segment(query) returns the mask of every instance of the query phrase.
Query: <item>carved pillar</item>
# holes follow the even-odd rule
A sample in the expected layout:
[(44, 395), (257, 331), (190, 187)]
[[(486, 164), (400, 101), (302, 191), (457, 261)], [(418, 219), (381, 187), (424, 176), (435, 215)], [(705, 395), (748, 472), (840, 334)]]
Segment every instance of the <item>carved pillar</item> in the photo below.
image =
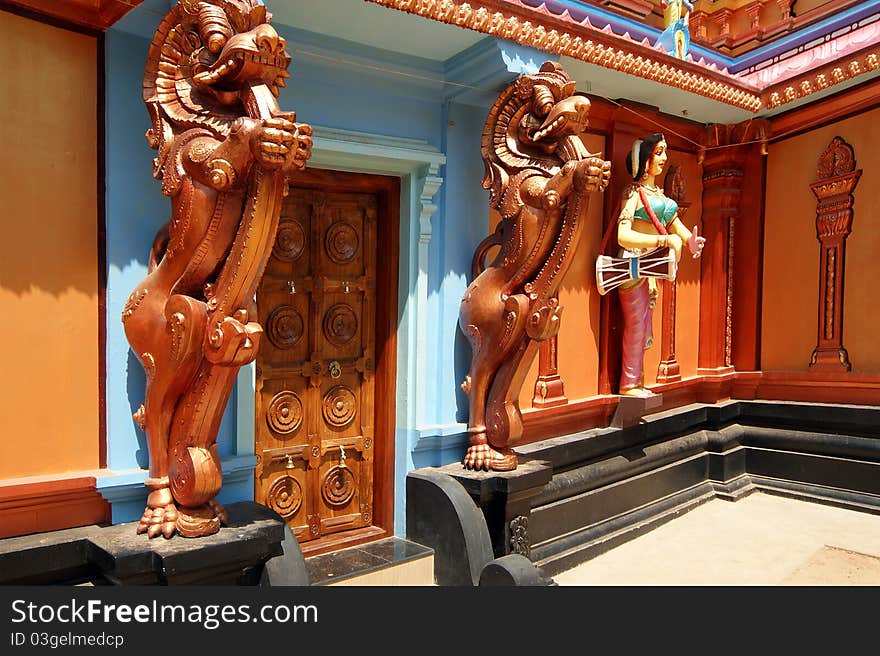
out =
[(568, 400), (564, 392), (564, 383), (558, 372), (557, 358), (558, 350), (558, 334), (541, 343), (539, 349), (539, 374), (535, 386), (532, 402), (533, 407), (544, 408), (567, 404)]
[(703, 235), (707, 238), (700, 273), (700, 340), (697, 373), (702, 375), (731, 373), (733, 369), (734, 247), (734, 231), (741, 209), (744, 173), (754, 167), (747, 167), (751, 150), (746, 144), (765, 140), (769, 127), (766, 121), (749, 121), (734, 125), (713, 125), (707, 129), (705, 154), (703, 158)]
[(730, 229), (739, 211), (743, 171), (735, 156), (734, 149), (727, 148), (705, 156), (703, 180), (703, 233), (707, 240), (701, 271), (701, 322), (698, 365), (698, 374), (728, 373), (733, 371), (730, 353), (732, 322), (732, 292), (729, 276), (729, 272), (733, 266), (730, 238)]
[[(764, 120), (753, 119), (739, 124), (710, 126), (707, 131), (707, 147), (703, 161), (703, 233), (707, 240), (702, 259), (700, 278), (700, 336), (698, 358), (698, 374), (705, 375), (729, 373), (733, 371), (736, 314), (741, 312), (740, 328), (749, 332), (755, 329), (743, 321), (749, 313), (743, 306), (757, 302), (752, 280), (758, 273), (751, 268), (758, 261), (753, 242), (758, 239), (756, 230), (760, 209), (753, 198), (743, 198), (743, 184), (751, 190), (749, 196), (755, 196), (753, 171), (760, 170), (760, 157), (766, 154), (766, 138), (770, 125)], [(748, 262), (735, 262), (735, 243), (746, 246)], [(737, 303), (735, 278), (749, 290)], [(745, 236), (736, 236), (740, 222), (746, 226)], [(750, 179), (746, 181), (743, 173), (750, 170)]]
[[(662, 282), (661, 359), (658, 367), (657, 378), (657, 383), (669, 383), (681, 380), (680, 367), (675, 354), (676, 291), (676, 280)], [(664, 193), (671, 199), (676, 201), (679, 207), (678, 216), (683, 222), (690, 203), (685, 201), (685, 186), (680, 164), (670, 164), (664, 183)]]
[(835, 137), (820, 158), (817, 171), (817, 181), (809, 185), (817, 199), (816, 221), (817, 235), (820, 245), (819, 288), (817, 345), (813, 351), (809, 368), (814, 371), (851, 371), (851, 366), (847, 352), (843, 345), (843, 305), (846, 239), (851, 231), (853, 216), (853, 192), (863, 171), (855, 169), (855, 161), (852, 147), (839, 137)]

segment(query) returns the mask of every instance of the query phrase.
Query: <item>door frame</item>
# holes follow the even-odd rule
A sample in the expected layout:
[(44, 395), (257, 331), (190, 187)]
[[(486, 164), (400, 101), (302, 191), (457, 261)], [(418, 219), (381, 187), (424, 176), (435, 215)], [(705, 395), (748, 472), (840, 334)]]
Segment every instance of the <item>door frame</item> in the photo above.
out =
[[(406, 474), (413, 467), (412, 450), (418, 441), (420, 418), (424, 415), (426, 402), (417, 383), (421, 378), (428, 355), (424, 332), (427, 325), (429, 250), (432, 234), (431, 220), (437, 209), (435, 198), (444, 180), (438, 173), (447, 158), (437, 148), (421, 140), (385, 136), (313, 125), (313, 147), (307, 170), (314, 168), (399, 178), (400, 190), (397, 201), (399, 207), (397, 290), (392, 296), (397, 309), (395, 314), (397, 342), (395, 387), (387, 391), (395, 405), (392, 427), (395, 435), (389, 458), (394, 469), (389, 493), (405, 489)], [(224, 484), (241, 483), (253, 496), (254, 471), (256, 366), (252, 363), (240, 369), (235, 394), (235, 429), (235, 456), (224, 464)], [(398, 494), (388, 505), (393, 506), (393, 534), (402, 536), (406, 533), (405, 494)]]

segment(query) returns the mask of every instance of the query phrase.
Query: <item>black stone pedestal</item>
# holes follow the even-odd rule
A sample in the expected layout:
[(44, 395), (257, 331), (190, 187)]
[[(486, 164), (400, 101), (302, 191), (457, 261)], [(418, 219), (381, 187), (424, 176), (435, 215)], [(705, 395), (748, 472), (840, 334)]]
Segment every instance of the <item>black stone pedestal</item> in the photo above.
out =
[(528, 531), (528, 526), (533, 498), (538, 496), (552, 477), (552, 468), (549, 463), (538, 460), (521, 459), (516, 470), (508, 472), (491, 472), (468, 470), (457, 462), (438, 469), (461, 484), (484, 514), (489, 532), (494, 556), (498, 558), (513, 553), (530, 557), (531, 543)]
[(291, 568), (296, 569), (303, 556), (298, 549), (283, 548), (285, 522), (273, 511), (252, 501), (228, 504), (229, 524), (214, 535), (195, 538), (148, 538), (146, 534), (137, 535), (135, 522), (103, 527), (90, 526), (0, 540), (0, 584), (59, 584), (88, 583), (118, 585), (208, 584), (223, 585), (254, 585), (267, 578), (264, 574), (267, 561), (278, 564), (277, 558), (286, 559), (287, 577), (274, 577), (303, 582), (302, 578), (290, 576)]
[(526, 586), (553, 584), (528, 558), (530, 544), (527, 530), (531, 498), (541, 490), (550, 478), (550, 470), (544, 463), (534, 461), (521, 464), (517, 471), (500, 474), (485, 472), (467, 472), (459, 462), (442, 468), (427, 468), (411, 471), (407, 477), (407, 538), (434, 549), (434, 576), (436, 584), (446, 586), (508, 585)]

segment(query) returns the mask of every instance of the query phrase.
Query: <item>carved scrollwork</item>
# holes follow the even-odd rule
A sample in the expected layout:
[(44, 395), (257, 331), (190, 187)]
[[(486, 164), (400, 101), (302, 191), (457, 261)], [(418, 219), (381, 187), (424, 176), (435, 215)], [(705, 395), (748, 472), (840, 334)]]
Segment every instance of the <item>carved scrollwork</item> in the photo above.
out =
[(328, 391), (323, 400), (323, 417), (327, 423), (337, 428), (343, 428), (350, 424), (355, 417), (357, 406), (356, 396), (352, 390), (345, 386), (335, 386)]
[(324, 317), (323, 324), (324, 333), (327, 340), (338, 347), (344, 346), (354, 338), (357, 333), (358, 327), (358, 321), (356, 313), (351, 306), (343, 303), (339, 303), (329, 308)]
[(276, 394), (272, 399), (266, 414), (267, 423), (272, 430), (280, 434), (285, 435), (295, 432), (301, 426), (303, 417), (303, 407), (301, 399), (294, 393), (290, 391), (283, 391)]
[(296, 219), (282, 218), (279, 224), (276, 240), (271, 254), (277, 259), (286, 262), (292, 262), (298, 259), (302, 254), (305, 248), (306, 238), (305, 232), (300, 221)]
[(268, 336), (273, 345), (280, 349), (289, 349), (296, 345), (303, 336), (304, 324), (302, 317), (292, 305), (282, 305), (273, 310), (267, 321), (267, 330)]
[(517, 516), (510, 521), (510, 545), (511, 553), (521, 554), (529, 559), (531, 554), (528, 532), (528, 518), (524, 516)]
[(675, 201), (680, 205), (686, 198), (686, 187), (682, 168), (680, 164), (670, 164), (667, 174), (664, 180), (664, 192), (667, 197)]
[(835, 136), (821, 156), (817, 168), (817, 175), (819, 180), (844, 175), (854, 171), (856, 164), (852, 147), (844, 140), (840, 136)]
[(288, 519), (296, 514), (301, 507), (303, 498), (302, 488), (299, 482), (295, 478), (285, 475), (277, 479), (272, 485), (267, 495), (267, 504), (283, 518)]
[(325, 240), (324, 244), (328, 256), (334, 262), (338, 264), (346, 264), (352, 261), (356, 257), (359, 246), (359, 237), (356, 228), (346, 221), (337, 221), (329, 226), (325, 234)]
[(323, 500), (329, 505), (337, 508), (342, 507), (349, 503), (354, 496), (356, 487), (355, 480), (350, 468), (341, 466), (335, 466), (329, 470), (324, 478), (321, 488)]

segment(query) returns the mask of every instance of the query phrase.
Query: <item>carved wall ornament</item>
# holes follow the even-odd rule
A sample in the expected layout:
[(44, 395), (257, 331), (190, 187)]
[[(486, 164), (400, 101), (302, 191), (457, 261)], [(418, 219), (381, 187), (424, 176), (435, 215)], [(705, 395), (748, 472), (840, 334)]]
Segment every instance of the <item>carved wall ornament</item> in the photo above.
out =
[(855, 170), (856, 164), (852, 147), (839, 136), (835, 136), (820, 157), (817, 169), (817, 180), (822, 180), (851, 173)]
[(288, 349), (293, 347), (301, 340), (304, 330), (304, 322), (302, 317), (295, 307), (287, 304), (274, 309), (267, 320), (267, 333), (272, 344), (278, 349)]
[[(152, 124), (146, 134), (149, 146), (157, 151), (152, 170), (171, 202), (171, 220), (156, 234), (150, 254), (148, 275), (134, 290), (123, 321), (127, 339), (148, 373), (143, 415), (149, 454), (150, 481), (147, 505), (136, 532), (170, 537), (176, 532), (189, 538), (216, 533), (227, 516), (215, 498), (223, 482), (216, 440), (225, 405), (239, 368), (255, 359), (263, 329), (250, 312), (257, 285), (275, 245), (285, 180), (303, 168), (311, 153), (311, 128), (277, 106), (276, 98), (287, 77), (290, 60), (285, 42), (269, 24), (271, 16), (259, 0), (182, 1), (171, 8), (157, 29), (149, 47), (143, 82), (143, 97)], [(157, 330), (155, 326), (171, 323), (169, 330)]]
[(292, 391), (281, 391), (273, 397), (266, 412), (266, 416), (269, 427), (281, 435), (286, 435), (296, 431), (301, 427), (303, 416), (303, 407), (301, 399)]
[(817, 199), (816, 218), (816, 233), (820, 244), (819, 289), (817, 343), (810, 358), (810, 369), (816, 371), (850, 371), (852, 366), (843, 343), (843, 311), (846, 251), (846, 241), (852, 229), (854, 196), (852, 195), (863, 171), (857, 170), (853, 148), (841, 137), (835, 136), (820, 156), (817, 166), (817, 180), (809, 186)]
[(267, 505), (285, 519), (292, 517), (298, 512), (302, 504), (303, 497), (301, 484), (292, 476), (283, 475), (276, 480), (272, 485), (267, 495)]
[(296, 219), (292, 219), (282, 218), (279, 223), (275, 245), (272, 251), (273, 256), (280, 260), (288, 262), (296, 261), (302, 254), (304, 250), (306, 242), (305, 232), (300, 221)]
[(511, 520), (509, 525), (510, 533), (510, 552), (523, 555), (527, 558), (531, 557), (530, 539), (528, 533), (528, 517), (524, 516), (517, 516)]
[[(502, 215), (500, 231), (476, 248), (474, 279), (463, 295), (458, 323), (471, 344), (471, 366), (462, 388), (469, 394), (469, 447), (463, 463), (466, 468), (504, 471), (514, 469), (518, 461), (512, 447), (522, 434), (522, 418), (518, 403), (520, 387), (540, 344), (558, 333), (561, 309), (555, 295), (578, 243), (586, 217), (590, 193), (605, 189), (610, 176), (610, 163), (586, 151), (581, 136), (587, 128), (590, 103), (585, 96), (575, 94), (575, 83), (557, 63), (545, 62), (537, 73), (521, 76), (502, 92), (491, 108), (483, 130), (481, 151), (487, 171), (482, 184), (489, 192), (489, 205)], [(494, 261), (485, 266), (482, 262), (488, 241), (501, 246)]]
[(339, 303), (334, 305), (328, 309), (324, 317), (323, 324), (323, 328), (325, 336), (330, 342), (337, 346), (343, 346), (349, 342), (357, 335), (358, 325), (357, 315), (351, 306), (343, 303)]

